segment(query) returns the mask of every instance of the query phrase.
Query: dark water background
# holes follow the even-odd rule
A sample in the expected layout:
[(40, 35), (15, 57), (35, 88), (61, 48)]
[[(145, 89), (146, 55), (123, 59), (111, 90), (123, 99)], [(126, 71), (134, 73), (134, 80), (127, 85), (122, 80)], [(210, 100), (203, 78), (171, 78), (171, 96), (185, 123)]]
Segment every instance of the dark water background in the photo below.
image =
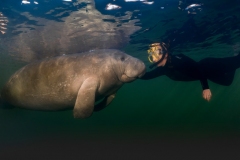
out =
[[(93, 114), (90, 118), (83, 120), (73, 119), (72, 111), (50, 112), (43, 112), (19, 109), (0, 110), (0, 156), (10, 159), (18, 159), (22, 157), (29, 159), (79, 159), (210, 159), (239, 159), (240, 121), (240, 96), (239, 92), (240, 70), (237, 70), (232, 85), (227, 87), (208, 82), (213, 95), (210, 102), (203, 101), (200, 82), (175, 82), (164, 76), (150, 81), (144, 81), (138, 80), (132, 83), (124, 85), (118, 92), (116, 97), (110, 106), (100, 112)], [(149, 65), (146, 51), (150, 43), (161, 41), (169, 42), (173, 54), (183, 53), (196, 60), (208, 57), (225, 57), (237, 55), (240, 50), (240, 0), (185, 1), (180, 7), (184, 8), (193, 3), (203, 3), (202, 10), (194, 14), (188, 14), (187, 11), (178, 9), (180, 1), (174, 0), (155, 1), (154, 5), (146, 5), (140, 2), (127, 3), (123, 1), (95, 0), (96, 9), (103, 15), (122, 16), (127, 12), (134, 12), (131, 18), (140, 20), (135, 25), (142, 27), (138, 31), (131, 35), (129, 41), (119, 48), (129, 54), (139, 58)], [(32, 26), (37, 25), (37, 21), (31, 21), (21, 16), (20, 12), (29, 12), (32, 16), (58, 22), (64, 21), (63, 19), (79, 9), (84, 8), (88, 5), (87, 1), (77, 6), (66, 5), (60, 0), (39, 1), (38, 10), (32, 5), (21, 5), (21, 1), (1, 0), (0, 10), (9, 20), (7, 27), (6, 34), (0, 34), (0, 75), (0, 87), (2, 87), (9, 77), (19, 68), (29, 62), (17, 58), (5, 48), (5, 42), (20, 33), (14, 32), (14, 26), (24, 22)], [(60, 6), (69, 11), (56, 18), (57, 10), (47, 15), (45, 13)], [(120, 10), (105, 11), (105, 7), (109, 2), (122, 6)], [(113, 19), (111, 23), (116, 23)]]

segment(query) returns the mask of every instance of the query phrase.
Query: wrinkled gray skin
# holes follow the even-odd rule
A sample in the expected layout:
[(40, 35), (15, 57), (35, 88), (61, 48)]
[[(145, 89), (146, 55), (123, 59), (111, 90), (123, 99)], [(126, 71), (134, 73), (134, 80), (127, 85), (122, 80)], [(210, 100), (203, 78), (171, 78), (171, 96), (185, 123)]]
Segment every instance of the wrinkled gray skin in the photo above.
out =
[[(137, 78), (142, 76), (145, 72), (145, 66), (143, 62), (138, 59), (124, 53), (118, 50), (113, 50), (109, 49), (107, 50), (95, 50), (91, 52), (87, 52), (78, 54), (74, 54), (66, 56), (62, 56), (33, 63), (29, 64), (18, 71), (13, 75), (4, 87), (1, 94), (3, 99), (14, 106), (22, 108), (38, 110), (61, 110), (73, 108), (73, 114), (75, 118), (86, 118), (92, 115), (93, 111), (97, 111), (102, 109), (108, 105), (113, 99), (118, 89), (125, 83), (134, 81)], [(101, 100), (96, 106), (95, 103), (97, 100)]]

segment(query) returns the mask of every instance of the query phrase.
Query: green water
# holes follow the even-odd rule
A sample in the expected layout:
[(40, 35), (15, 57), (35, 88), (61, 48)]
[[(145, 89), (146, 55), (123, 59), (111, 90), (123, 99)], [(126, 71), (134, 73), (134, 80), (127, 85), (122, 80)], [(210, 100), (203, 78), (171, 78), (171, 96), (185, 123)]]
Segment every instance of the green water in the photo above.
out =
[[(164, 76), (149, 81), (137, 80), (123, 86), (118, 92), (116, 97), (110, 105), (102, 111), (95, 113), (89, 118), (83, 120), (73, 118), (72, 111), (48, 112), (37, 111), (14, 108), (15, 109), (0, 109), (0, 153), (6, 152), (13, 159), (18, 159), (13, 155), (16, 153), (22, 157), (32, 153), (39, 153), (39, 155), (48, 157), (46, 153), (51, 153), (52, 150), (60, 155), (69, 149), (76, 155), (83, 150), (86, 157), (100, 149), (101, 153), (95, 153), (99, 156), (92, 159), (102, 159), (99, 157), (112, 157), (109, 159), (122, 159), (114, 156), (114, 153), (120, 153), (124, 158), (129, 159), (121, 151), (125, 149), (136, 157), (141, 153), (145, 152), (154, 154), (155, 152), (164, 155), (166, 150), (179, 150), (184, 153), (188, 153), (194, 150), (193, 144), (205, 146), (195, 149), (199, 155), (208, 153), (203, 151), (208, 148), (210, 153), (217, 150), (216, 154), (223, 153), (229, 149), (233, 153), (238, 153), (239, 145), (238, 147), (240, 128), (240, 89), (240, 72), (239, 68), (236, 72), (233, 83), (229, 86), (223, 86), (215, 84), (209, 81), (209, 85), (212, 93), (212, 98), (210, 102), (206, 102), (202, 97), (202, 89), (199, 81), (189, 82), (179, 82), (173, 81)], [(232, 26), (239, 26), (239, 19), (235, 19), (226, 23), (214, 24), (214, 20), (220, 17), (217, 15), (223, 11), (225, 19), (230, 15), (239, 15), (239, 8), (236, 0), (230, 8), (227, 2), (220, 1), (223, 3), (213, 2), (205, 2), (205, 5), (213, 8), (211, 9), (206, 8), (204, 14), (199, 14), (194, 18), (196, 25), (202, 27), (203, 23), (206, 19), (213, 23), (202, 29), (200, 35), (210, 34), (210, 36), (198, 42), (198, 37), (185, 41), (176, 39), (177, 43), (173, 45), (173, 54), (183, 53), (198, 61), (205, 57), (223, 57), (232, 56), (239, 52), (239, 29), (233, 29)], [(168, 37), (167, 31), (174, 28), (181, 28), (189, 18), (185, 12), (176, 12), (175, 8), (171, 8), (167, 11), (163, 10), (150, 10), (142, 11), (143, 15), (149, 15), (146, 17), (142, 16), (141, 21), (142, 30), (156, 26), (148, 32), (138, 32), (132, 36), (130, 43), (125, 46), (121, 50), (144, 61), (147, 66), (150, 65), (147, 59), (147, 46), (153, 42), (157, 42)], [(22, 62), (17, 60), (5, 51), (0, 53), (0, 89), (14, 72), (26, 64), (26, 62)], [(228, 42), (220, 42), (221, 38), (226, 31), (231, 35)], [(211, 35), (216, 29), (223, 30), (223, 33), (215, 34)], [(139, 148), (138, 152), (133, 152), (134, 148)], [(185, 156), (179, 156), (183, 159), (187, 159)], [(70, 157), (60, 157), (67, 160)], [(182, 148), (182, 144), (188, 146)], [(37, 159), (34, 155), (31, 159)], [(143, 159), (151, 159), (148, 156)], [(170, 20), (165, 24), (165, 20)], [(175, 159), (180, 159), (177, 155)], [(112, 150), (116, 151), (111, 154)], [(152, 159), (160, 159), (156, 157)], [(222, 159), (217, 157), (214, 159)], [(209, 159), (205, 157), (202, 159)]]

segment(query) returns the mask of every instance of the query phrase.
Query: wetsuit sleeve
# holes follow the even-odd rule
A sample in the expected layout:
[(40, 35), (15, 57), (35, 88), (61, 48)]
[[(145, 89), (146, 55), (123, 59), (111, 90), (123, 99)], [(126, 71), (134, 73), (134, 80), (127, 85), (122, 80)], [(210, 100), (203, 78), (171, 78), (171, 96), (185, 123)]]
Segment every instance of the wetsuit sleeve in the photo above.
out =
[(208, 86), (207, 77), (206, 79), (203, 75), (203, 78), (202, 76), (200, 80), (202, 87), (203, 90), (208, 89), (209, 89), (209, 84)]
[(150, 71), (145, 73), (140, 79), (146, 80), (153, 79), (160, 76), (164, 75), (164, 68), (162, 67), (158, 67)]
[(180, 67), (180, 68), (183, 67), (182, 69), (188, 72), (188, 74), (192, 76), (193, 77), (195, 77), (200, 80), (201, 84), (203, 90), (208, 89), (209, 89), (209, 87), (207, 79), (203, 71), (198, 63), (192, 59), (182, 54), (180, 54), (181, 59), (182, 57), (182, 62), (183, 62)]

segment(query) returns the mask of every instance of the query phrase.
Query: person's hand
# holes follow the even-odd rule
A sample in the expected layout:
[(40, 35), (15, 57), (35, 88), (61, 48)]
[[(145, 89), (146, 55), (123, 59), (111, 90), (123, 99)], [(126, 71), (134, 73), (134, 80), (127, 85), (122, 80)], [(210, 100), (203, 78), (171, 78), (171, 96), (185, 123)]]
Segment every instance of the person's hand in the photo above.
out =
[(202, 94), (204, 99), (208, 101), (210, 101), (212, 95), (210, 89), (207, 89), (203, 90)]

